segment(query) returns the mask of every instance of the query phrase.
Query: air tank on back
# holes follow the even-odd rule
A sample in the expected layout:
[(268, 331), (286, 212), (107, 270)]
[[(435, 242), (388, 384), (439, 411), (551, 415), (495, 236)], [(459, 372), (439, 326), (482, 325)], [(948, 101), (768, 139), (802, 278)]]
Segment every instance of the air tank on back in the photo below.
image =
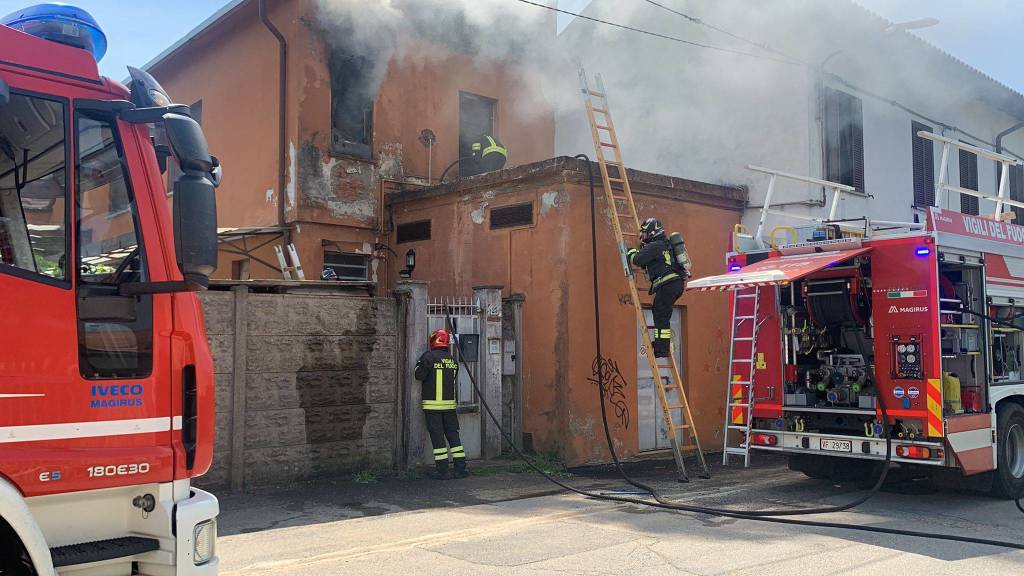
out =
[(677, 232), (673, 232), (668, 239), (672, 249), (673, 257), (678, 265), (690, 275), (692, 265), (685, 248), (685, 243), (681, 235)]

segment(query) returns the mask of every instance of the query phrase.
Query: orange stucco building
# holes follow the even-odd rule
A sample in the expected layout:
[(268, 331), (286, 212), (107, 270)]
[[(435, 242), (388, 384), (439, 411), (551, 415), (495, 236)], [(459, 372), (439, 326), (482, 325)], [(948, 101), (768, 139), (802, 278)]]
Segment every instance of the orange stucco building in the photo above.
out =
[[(493, 132), (510, 150), (510, 165), (536, 161), (553, 156), (554, 124), (550, 107), (520, 83), (517, 65), (457, 52), (448, 47), (413, 38), (401, 40), (394, 57), (338, 51), (314, 0), (235, 0), (146, 66), (175, 100), (201, 110), (201, 121), (212, 151), (224, 165), (225, 179), (218, 191), (219, 226), (223, 228), (262, 228), (261, 234), (224, 244), (216, 277), (282, 278), (272, 247), (283, 243), (268, 233), (280, 228), (287, 241), (294, 243), (308, 279), (317, 278), (325, 263), (355, 279), (363, 266), (369, 284), (390, 284), (380, 274), (391, 254), (384, 246), (387, 237), (382, 200), (384, 193), (403, 184), (428, 184), (459, 156), (460, 131), (479, 121), (482, 101)], [(373, 83), (371, 66), (380, 57), (386, 58), (383, 78), (364, 102), (351, 95), (353, 83)], [(425, 129), (435, 135), (429, 148), (426, 144)], [(285, 65), (279, 67), (283, 47)]]
[[(474, 286), (500, 286), (504, 296), (519, 295), (522, 299), (522, 390), (516, 418), (528, 446), (544, 451), (556, 451), (570, 465), (606, 463), (609, 459), (601, 425), (597, 388), (590, 195), (586, 165), (584, 161), (561, 157), (465, 179), (457, 183), (389, 195), (396, 233), (391, 242), (398, 252), (416, 250), (415, 278), (429, 281), (432, 294), (469, 294)], [(609, 392), (606, 404), (619, 454), (627, 459), (668, 448), (667, 439), (657, 437), (661, 419), (646, 361), (640, 362), (636, 320), (598, 179), (596, 206), (597, 266), (604, 370)], [(739, 220), (747, 199), (745, 190), (630, 170), (630, 180), (639, 213), (659, 215), (670, 229), (684, 235), (695, 269), (702, 274), (723, 273), (730, 232)], [(718, 450), (721, 444), (729, 334), (728, 304), (725, 294), (687, 294), (678, 302), (675, 325), (685, 343), (679, 357), (698, 432), (706, 450)], [(644, 305), (652, 301), (643, 291)]]
[[(607, 462), (597, 396), (590, 200), (586, 164), (569, 158), (553, 158), (554, 120), (551, 106), (522, 80), (525, 69), (513, 61), (495, 61), (416, 38), (403, 39), (361, 108), (350, 87), (363, 81), (359, 66), (373, 60), (374, 54), (340, 54), (317, 19), (315, 0), (236, 0), (147, 66), (177, 102), (192, 105), (226, 174), (217, 196), (220, 226), (226, 229), (217, 276), (224, 279), (281, 279), (273, 247), (294, 242), (308, 279), (315, 279), (326, 265), (382, 294), (395, 287), (407, 251), (416, 251), (415, 280), (428, 280), (431, 296), (468, 297), (476, 286), (493, 286), (522, 302), (521, 352), (514, 420), (526, 447), (559, 452), (569, 465)], [(646, 362), (639, 362), (636, 322), (598, 185), (597, 254), (604, 356), (613, 433), (622, 457), (630, 458), (667, 447)], [(731, 229), (739, 220), (747, 198), (745, 190), (638, 172), (630, 176), (641, 214), (656, 214), (685, 237), (697, 271), (703, 275), (722, 271)], [(723, 295), (683, 296), (673, 324), (686, 342), (679, 354), (696, 421), (706, 451), (719, 447), (728, 340), (727, 302)], [(466, 133), (479, 130), (482, 123), (509, 148), (509, 164), (504, 170), (440, 183), (441, 172), (464, 154)]]

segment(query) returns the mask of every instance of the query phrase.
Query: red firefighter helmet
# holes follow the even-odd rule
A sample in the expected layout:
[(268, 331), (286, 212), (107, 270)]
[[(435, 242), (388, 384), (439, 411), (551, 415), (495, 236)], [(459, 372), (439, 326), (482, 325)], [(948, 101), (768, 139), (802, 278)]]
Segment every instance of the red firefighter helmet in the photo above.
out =
[(448, 348), (450, 344), (450, 335), (445, 329), (438, 329), (431, 333), (429, 341), (431, 348)]

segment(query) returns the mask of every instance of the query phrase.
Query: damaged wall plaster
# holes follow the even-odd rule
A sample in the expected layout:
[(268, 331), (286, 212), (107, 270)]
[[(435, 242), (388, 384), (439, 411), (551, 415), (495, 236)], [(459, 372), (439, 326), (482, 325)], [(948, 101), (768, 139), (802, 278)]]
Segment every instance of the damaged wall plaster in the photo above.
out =
[(315, 136), (303, 142), (298, 155), (298, 170), (303, 206), (326, 209), (332, 216), (342, 218), (354, 218), (365, 221), (374, 221), (376, 217), (377, 200), (375, 193), (377, 182), (375, 170), (370, 163), (343, 157), (334, 157), (324, 152), (315, 145)]

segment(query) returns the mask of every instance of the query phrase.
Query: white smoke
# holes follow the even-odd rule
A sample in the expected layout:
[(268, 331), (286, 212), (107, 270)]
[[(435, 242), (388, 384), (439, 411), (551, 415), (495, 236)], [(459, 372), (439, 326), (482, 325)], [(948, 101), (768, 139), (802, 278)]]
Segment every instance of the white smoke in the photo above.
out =
[(425, 64), (446, 58), (444, 50), (423, 49), (425, 43), (477, 58), (483, 63), (495, 62), (531, 65), (523, 68), (525, 83), (539, 82), (540, 63), (550, 59), (550, 44), (554, 38), (554, 14), (546, 10), (507, 0), (316, 0), (316, 25), (335, 54), (347, 54), (359, 58), (368, 68), (363, 89), (366, 94), (374, 94), (385, 77), (388, 65), (393, 58), (406, 62)]

